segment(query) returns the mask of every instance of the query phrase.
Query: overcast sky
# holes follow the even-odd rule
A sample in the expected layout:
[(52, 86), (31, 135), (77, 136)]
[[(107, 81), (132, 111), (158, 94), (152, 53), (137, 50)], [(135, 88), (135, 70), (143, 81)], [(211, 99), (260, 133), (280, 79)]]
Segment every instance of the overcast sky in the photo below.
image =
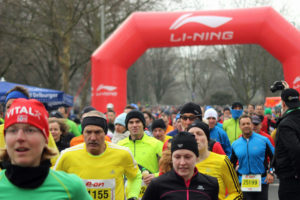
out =
[[(299, 30), (300, 26), (300, 0), (184, 0), (174, 1), (172, 0), (167, 3), (170, 11), (191, 10), (211, 10), (230, 9), (239, 7), (240, 8), (246, 8), (262, 6), (271, 6), (281, 14), (285, 18), (289, 21), (294, 23)], [(254, 2), (264, 2), (259, 4)]]

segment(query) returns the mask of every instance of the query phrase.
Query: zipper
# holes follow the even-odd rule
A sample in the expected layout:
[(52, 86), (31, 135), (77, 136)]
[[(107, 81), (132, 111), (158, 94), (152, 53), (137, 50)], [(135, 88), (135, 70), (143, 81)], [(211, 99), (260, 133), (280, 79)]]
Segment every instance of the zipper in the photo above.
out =
[(250, 140), (248, 138), (247, 143), (247, 152), (248, 164), (249, 174), (251, 174), (250, 167), (249, 153), (248, 144)]
[(134, 157), (135, 159), (135, 154), (136, 150), (135, 145), (136, 140), (132, 141), (134, 142)]

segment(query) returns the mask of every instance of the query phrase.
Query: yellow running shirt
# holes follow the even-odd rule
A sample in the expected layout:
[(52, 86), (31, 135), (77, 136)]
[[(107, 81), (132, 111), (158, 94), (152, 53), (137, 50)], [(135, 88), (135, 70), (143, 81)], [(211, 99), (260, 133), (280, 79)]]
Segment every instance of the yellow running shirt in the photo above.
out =
[[(218, 198), (221, 200), (225, 200), (223, 199), (230, 200), (238, 200), (238, 199), (242, 200), (242, 194), (239, 183), (237, 175), (234, 169), (232, 164), (226, 155), (222, 155), (211, 152), (210, 151), (210, 155), (204, 160), (196, 164), (198, 171), (204, 174), (212, 176), (217, 178), (218, 179), (219, 187), (219, 193)], [(226, 187), (228, 192), (228, 195), (225, 199)]]
[(102, 154), (95, 156), (87, 152), (85, 143), (80, 144), (67, 149), (63, 150), (54, 167), (54, 170), (61, 170), (70, 173), (74, 173), (83, 179), (88, 191), (93, 198), (93, 199), (114, 200), (124, 200), (124, 174), (128, 180), (128, 191), (127, 198), (138, 197), (140, 190), (142, 179), (141, 173), (129, 149), (109, 142), (105, 142), (106, 148)]

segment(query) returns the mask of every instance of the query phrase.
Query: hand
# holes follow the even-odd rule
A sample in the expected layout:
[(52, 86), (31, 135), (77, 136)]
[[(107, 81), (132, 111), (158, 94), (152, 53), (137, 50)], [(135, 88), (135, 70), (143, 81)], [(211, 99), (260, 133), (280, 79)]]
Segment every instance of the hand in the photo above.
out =
[(282, 83), (284, 87), (284, 89), (288, 89), (289, 87), (289, 86), (287, 82), (283, 80)]
[(272, 175), (269, 173), (267, 173), (267, 176), (264, 182), (268, 184), (275, 182), (274, 181), (274, 175)]
[(144, 183), (148, 186), (153, 178), (155, 178), (155, 175), (154, 174), (150, 174), (143, 177), (143, 179)]

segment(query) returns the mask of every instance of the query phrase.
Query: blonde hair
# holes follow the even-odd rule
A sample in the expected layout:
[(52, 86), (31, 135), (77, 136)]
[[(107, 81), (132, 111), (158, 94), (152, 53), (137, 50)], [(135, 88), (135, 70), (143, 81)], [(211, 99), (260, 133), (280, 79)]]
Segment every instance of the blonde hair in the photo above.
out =
[(63, 119), (52, 117), (53, 118), (49, 118), (48, 121), (49, 126), (51, 123), (58, 123), (60, 130), (62, 133), (62, 135), (67, 135), (68, 133), (69, 127), (66, 123), (66, 121), (67, 120)]
[[(48, 160), (49, 158), (49, 160), (54, 157), (58, 155), (58, 153), (57, 149), (49, 147), (48, 146), (47, 144), (44, 148), (44, 149), (41, 156), (41, 161)], [(3, 161), (10, 161), (10, 159), (6, 148), (2, 148), (1, 150), (0, 148), (0, 159), (1, 163)]]

